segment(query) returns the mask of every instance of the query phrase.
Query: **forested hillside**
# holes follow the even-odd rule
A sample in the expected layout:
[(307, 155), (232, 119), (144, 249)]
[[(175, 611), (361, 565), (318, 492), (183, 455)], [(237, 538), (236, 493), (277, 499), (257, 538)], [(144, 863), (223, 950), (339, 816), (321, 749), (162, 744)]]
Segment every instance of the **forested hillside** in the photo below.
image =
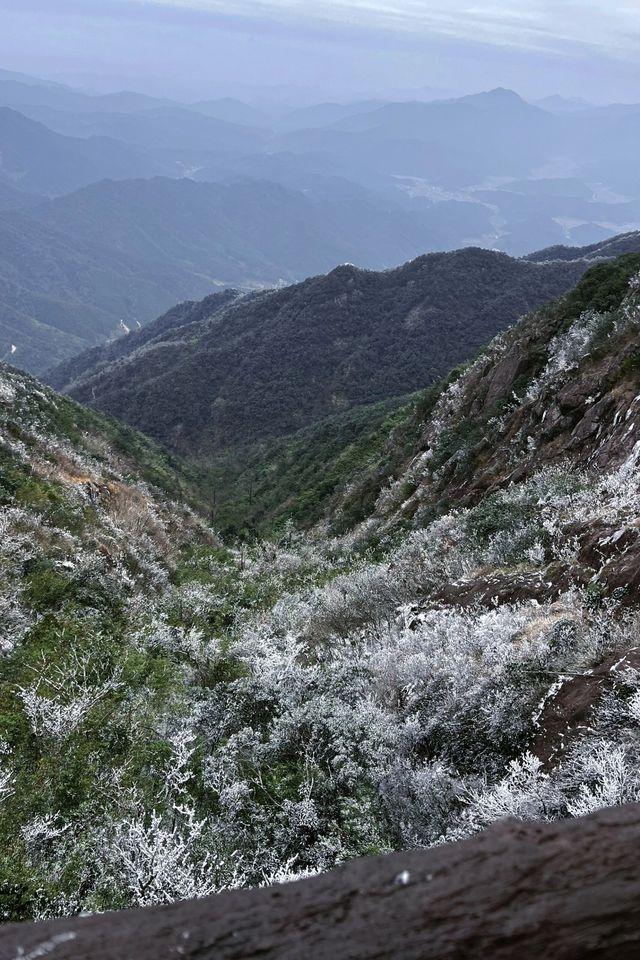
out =
[(407, 394), (440, 378), (454, 365), (471, 357), (486, 341), (530, 310), (571, 287), (590, 264), (584, 260), (532, 263), (475, 248), (420, 257), (395, 270), (378, 273), (344, 265), (327, 274), (284, 289), (240, 297), (221, 309), (218, 298), (182, 307), (182, 328), (165, 333), (163, 326), (152, 340), (153, 324), (141, 339), (133, 333), (125, 341), (83, 354), (47, 374), (52, 385), (135, 426), (179, 452), (199, 458), (273, 436), (289, 434), (339, 411)]
[(106, 177), (121, 178), (158, 175), (168, 170), (159, 158), (152, 157), (142, 149), (108, 137), (93, 137), (86, 139), (64, 136), (12, 109), (0, 105), (0, 141), (2, 148), (0, 168), (0, 183), (12, 184), (29, 193), (44, 196), (53, 196), (72, 191)]
[[(638, 612), (640, 391), (640, 256), (595, 265), (573, 292), (497, 336), (473, 363), (392, 416), (389, 434), (380, 408), (369, 454), (348, 459), (349, 417), (343, 418), (341, 440), (319, 434), (317, 473), (334, 463), (344, 441), (346, 456), (317, 526), (301, 535), (289, 522), (272, 539), (223, 543), (204, 517), (183, 504), (187, 496), (197, 511), (208, 481), (142, 438), (3, 365), (0, 369), (1, 502), (0, 575), (0, 906), (5, 920), (160, 903), (315, 873), (358, 855), (444, 843), (477, 833), (503, 816), (554, 821), (640, 798)], [(184, 339), (191, 333), (176, 314), (165, 326)]]
[[(540, 261), (544, 259), (573, 260), (572, 244), (598, 245), (640, 225), (640, 201), (633, 157), (637, 156), (640, 108), (633, 104), (578, 108), (552, 101), (535, 105), (502, 88), (448, 100), (391, 102), (384, 99), (312, 104), (289, 110), (224, 96), (187, 102), (130, 91), (102, 95), (0, 70), (0, 357), (36, 374), (84, 350), (145, 324), (181, 300), (195, 300), (228, 287), (252, 290), (297, 283), (347, 262), (372, 271), (390, 268), (426, 253), (474, 246)], [(524, 310), (561, 291), (549, 287), (541, 299), (525, 301)], [(479, 341), (496, 331), (487, 327)]]
[(446, 218), (427, 212), (423, 215), (396, 208), (355, 185), (339, 180), (316, 181), (312, 189), (296, 190), (268, 182), (251, 182), (221, 185), (158, 177), (148, 180), (103, 181), (46, 202), (0, 182), (0, 358), (14, 344), (13, 362), (35, 374), (85, 349), (145, 324), (179, 301), (198, 298), (225, 287), (262, 288), (303, 280), (347, 260), (376, 269), (394, 266), (428, 250), (450, 247), (456, 239)]
[[(496, 415), (506, 409), (521, 415), (517, 402), (526, 381), (542, 368), (548, 351), (543, 346), (562, 317), (564, 324), (580, 310), (602, 310), (618, 300), (631, 272), (640, 262), (640, 254), (626, 254), (615, 268), (604, 263), (591, 267), (576, 290), (566, 298), (548, 306), (484, 349), (473, 363), (460, 365), (432, 387), (389, 404), (370, 405), (330, 417), (294, 434), (220, 455), (210, 465), (216, 522), (221, 529), (244, 534), (273, 529), (288, 518), (304, 528), (329, 519), (334, 531), (342, 531), (369, 517), (384, 487), (392, 481), (398, 498), (416, 486), (415, 471), (433, 455), (442, 466), (435, 484), (421, 482), (415, 496), (402, 507), (402, 524), (406, 524), (415, 511), (422, 513), (441, 508), (459, 497), (459, 478), (465, 468), (469, 479), (463, 486), (465, 498), (476, 498), (497, 481), (491, 465), (518, 462), (521, 472), (557, 458), (558, 438), (548, 451), (545, 443), (521, 450), (517, 456), (504, 446), (494, 426), (504, 422)], [(545, 415), (544, 441), (558, 429), (565, 443), (578, 415), (593, 416), (586, 408), (590, 395), (597, 398), (607, 387), (586, 380), (581, 395), (575, 386), (572, 410), (552, 408)], [(460, 384), (468, 381), (467, 396), (451, 409), (445, 425), (438, 416), (435, 431), (426, 439), (424, 424), (434, 409), (448, 409), (442, 397), (458, 396)], [(591, 437), (584, 426), (574, 442), (576, 457), (588, 458), (591, 452)], [(495, 374), (494, 370), (498, 347), (508, 355)], [(505, 431), (510, 445), (521, 425)], [(588, 324), (583, 335), (588, 347), (590, 331)], [(629, 452), (625, 440), (620, 436), (619, 447)], [(538, 411), (547, 409), (539, 400)]]
[(293, 189), (263, 180), (221, 184), (159, 177), (148, 180), (104, 181), (53, 201), (38, 210), (38, 220), (88, 243), (96, 243), (125, 255), (148, 270), (160, 272), (178, 267), (191, 273), (197, 291), (197, 281), (207, 280), (211, 287), (222, 284), (251, 286), (275, 285), (279, 280), (293, 282), (330, 269), (337, 263), (352, 260), (359, 265), (377, 269), (396, 265), (422, 252), (449, 245), (438, 218), (397, 209), (356, 185), (337, 179), (307, 183), (306, 189)]
[(28, 216), (15, 211), (0, 211), (0, 358), (7, 359), (12, 346), (11, 362), (33, 372), (41, 372), (53, 364), (123, 333), (155, 317), (169, 305), (198, 291), (203, 294), (212, 289), (209, 281), (195, 278), (177, 264), (163, 272), (136, 262), (127, 253), (108, 249), (97, 240), (92, 242), (64, 229), (60, 230), (38, 221), (31, 209)]

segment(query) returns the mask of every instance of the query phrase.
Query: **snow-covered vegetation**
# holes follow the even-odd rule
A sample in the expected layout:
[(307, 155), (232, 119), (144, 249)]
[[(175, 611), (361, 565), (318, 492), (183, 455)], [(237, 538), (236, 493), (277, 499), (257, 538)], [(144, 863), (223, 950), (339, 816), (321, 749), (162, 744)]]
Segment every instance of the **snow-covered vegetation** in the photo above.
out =
[[(167, 468), (151, 446), (124, 453), (103, 421), (83, 422), (83, 410), (2, 368), (0, 519), (0, 907), (4, 920), (159, 903), (314, 874), (352, 857), (406, 847), (438, 844), (469, 836), (505, 815), (537, 820), (580, 816), (600, 807), (640, 799), (640, 675), (630, 654), (636, 644), (638, 621), (634, 596), (611, 577), (612, 556), (625, 561), (640, 521), (639, 445), (608, 471), (577, 467), (569, 456), (463, 506), (453, 504), (428, 521), (402, 525), (402, 498), (390, 497), (358, 529), (333, 537), (323, 525), (303, 535), (288, 524), (269, 540), (224, 545), (191, 508), (177, 505), (161, 487)], [(588, 677), (605, 664), (606, 677), (586, 723), (565, 729), (548, 750), (547, 709), (570, 682)], [(155, 464), (146, 480), (134, 467), (141, 457)], [(586, 542), (594, 532), (603, 534), (594, 548)], [(463, 383), (444, 402), (457, 403)], [(395, 529), (388, 517), (400, 506)]]

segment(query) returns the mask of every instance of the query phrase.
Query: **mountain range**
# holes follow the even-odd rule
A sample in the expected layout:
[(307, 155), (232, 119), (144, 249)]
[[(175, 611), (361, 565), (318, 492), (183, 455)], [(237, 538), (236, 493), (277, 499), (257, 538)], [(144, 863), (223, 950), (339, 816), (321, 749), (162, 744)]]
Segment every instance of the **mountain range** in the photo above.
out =
[[(637, 801), (640, 791), (638, 610), (640, 603), (640, 416), (640, 253), (594, 260), (575, 287), (494, 336), (472, 362), (404, 401), (353, 444), (346, 419), (309, 427), (322, 442), (311, 448), (299, 435), (287, 456), (267, 462), (253, 489), (235, 500), (234, 526), (240, 533), (248, 510), (267, 507), (270, 482), (287, 494), (272, 513), (270, 535), (220, 539), (209, 471), (187, 464), (136, 431), (53, 391), (15, 368), (0, 363), (0, 877), (2, 919), (10, 922), (150, 906), (296, 879), (383, 852), (442, 847), (481, 833), (503, 818), (552, 824)], [(305, 310), (326, 308), (324, 329), (336, 309), (342, 331), (396, 329), (409, 317), (414, 344), (435, 307), (439, 340), (450, 351), (446, 312), (483, 298), (488, 310), (509, 292), (499, 278), (545, 277), (549, 263), (580, 271), (588, 260), (527, 262), (475, 250), (424, 258), (386, 275), (344, 268), (297, 289), (248, 295), (219, 294), (213, 302), (176, 309), (160, 321), (164, 340), (154, 347), (152, 325), (138, 334), (140, 360), (155, 361), (165, 403), (180, 402), (181, 382), (166, 373), (165, 358), (199, 340), (208, 360), (225, 328), (248, 356), (247, 304), (268, 319), (274, 303), (305, 332)], [(296, 392), (293, 358), (308, 395), (321, 386), (322, 364), (301, 347), (282, 360)], [(619, 825), (634, 808), (568, 827), (557, 856), (566, 859), (566, 838)], [(260, 385), (262, 403), (276, 419), (274, 374)], [(415, 289), (424, 273), (435, 298), (416, 311)], [(393, 870), (384, 883), (403, 890), (415, 880)], [(248, 404), (257, 417), (251, 379), (243, 378)], [(548, 873), (547, 838), (535, 853)], [(364, 324), (377, 307), (388, 323)], [(576, 884), (591, 854), (582, 846)], [(306, 458), (306, 471), (295, 473), (297, 450)], [(455, 866), (460, 846), (443, 851)], [(358, 358), (352, 357), (350, 373), (358, 383)], [(452, 263), (465, 267), (452, 284)], [(511, 825), (509, 843), (524, 829)]]
[(0, 356), (15, 344), (15, 362), (36, 373), (84, 348), (150, 321), (178, 301), (201, 296), (229, 285), (248, 289), (292, 282), (329, 270), (337, 263), (349, 261), (373, 268), (391, 267), (436, 246), (450, 247), (459, 226), (444, 205), (440, 215), (394, 208), (368, 191), (346, 181), (320, 179), (303, 192), (265, 181), (229, 184), (200, 183), (186, 179), (153, 178), (146, 180), (103, 181), (46, 202), (19, 203), (23, 195), (12, 190), (6, 201), (15, 209), (0, 211)]
[(292, 111), (221, 97), (187, 104), (128, 91), (100, 96), (0, 70), (0, 353), (34, 372), (150, 320), (180, 300), (197, 299), (224, 287), (251, 289), (298, 282), (345, 262), (369, 269), (388, 269), (421, 254), (473, 245), (521, 256), (541, 247), (598, 243), (640, 227), (640, 203), (634, 161), (640, 142), (640, 108), (632, 104), (601, 106), (556, 102), (528, 103), (512, 91), (499, 89), (457, 99), (397, 103), (374, 100), (312, 104)]
[(80, 400), (122, 419), (175, 450), (198, 458), (294, 431), (349, 408), (399, 397), (441, 378), (453, 365), (469, 359), (490, 338), (516, 321), (521, 315), (570, 289), (595, 259), (640, 249), (640, 234), (632, 234), (604, 246), (564, 253), (564, 258), (551, 258), (546, 252), (526, 260), (476, 248), (419, 257), (399, 268), (377, 274), (348, 265), (281, 290), (210, 297), (199, 303), (185, 303), (146, 328), (67, 361), (47, 375), (49, 382)]
[(166, 168), (137, 149), (117, 139), (102, 136), (83, 138), (63, 136), (9, 108), (0, 106), (0, 142), (2, 149), (0, 168), (0, 183), (39, 196), (52, 196), (66, 193), (106, 177), (123, 178), (152, 175), (163, 172)]

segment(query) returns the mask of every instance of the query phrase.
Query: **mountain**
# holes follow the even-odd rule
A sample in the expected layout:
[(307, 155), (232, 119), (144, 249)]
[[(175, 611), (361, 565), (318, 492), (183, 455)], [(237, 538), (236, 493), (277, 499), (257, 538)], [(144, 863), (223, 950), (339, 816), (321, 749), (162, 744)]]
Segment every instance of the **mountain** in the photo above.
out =
[(92, 343), (98, 343), (115, 330), (117, 323), (114, 315), (99, 307), (81, 301), (76, 293), (82, 285), (91, 284), (96, 293), (101, 287), (106, 297), (117, 298), (126, 264), (122, 263), (117, 271), (96, 251), (92, 252), (67, 241), (64, 235), (48, 230), (18, 215), (3, 213), (0, 217), (0, 356), (5, 360), (14, 352), (16, 362), (34, 369), (44, 369), (51, 361), (51, 357), (63, 358)]
[(199, 101), (190, 105), (190, 109), (215, 119), (250, 127), (258, 127), (267, 126), (271, 123), (269, 116), (261, 110), (236, 98), (226, 97), (212, 100)]
[(213, 286), (217, 284), (254, 285), (299, 280), (350, 258), (370, 267), (391, 266), (423, 251), (432, 234), (436, 238), (444, 231), (435, 224), (432, 232), (428, 216), (422, 219), (386, 207), (363, 190), (342, 181), (331, 182), (310, 195), (265, 181), (243, 181), (224, 185), (158, 178), (150, 180), (100, 183), (50, 203), (38, 212), (38, 220), (86, 242), (98, 242), (158, 270), (177, 265)]
[[(386, 205), (366, 191), (343, 181), (314, 181), (304, 193), (261, 181), (222, 185), (160, 178), (136, 181), (103, 181), (19, 213), (0, 212), (0, 304), (0, 357), (14, 344), (18, 348), (12, 361), (35, 372), (129, 328), (144, 324), (180, 300), (203, 296), (224, 286), (257, 287), (298, 280), (349, 259), (371, 267), (391, 266), (427, 249), (435, 239), (447, 246), (454, 234), (456, 220), (421, 217)], [(24, 196), (10, 187), (5, 203), (18, 205)]]
[[(11, 122), (0, 116), (0, 143), (6, 139), (11, 161), (0, 182), (49, 196), (64, 193), (104, 177), (115, 179), (160, 175), (226, 183), (243, 178), (274, 181), (289, 188), (316, 193), (318, 177), (325, 180), (323, 191), (335, 212), (341, 203), (339, 181), (351, 181), (351, 192), (367, 191), (394, 216), (409, 215), (423, 232), (422, 251), (474, 244), (519, 255), (544, 246), (589, 244), (640, 226), (640, 201), (633, 163), (640, 141), (638, 105), (588, 106), (567, 112), (528, 103), (511, 90), (498, 89), (451, 100), (391, 102), (318, 103), (284, 114), (229, 98), (184, 104), (125, 91), (98, 97), (28, 78), (0, 75), (0, 102), (15, 111)], [(373, 236), (367, 217), (357, 225), (360, 238)], [(40, 124), (36, 131), (8, 129), (29, 122), (23, 114)], [(48, 151), (54, 160), (52, 167), (38, 160)]]
[(560, 114), (569, 114), (591, 108), (592, 106), (589, 102), (580, 98), (568, 98), (557, 95), (550, 95), (535, 102), (536, 105), (546, 110)]
[(278, 119), (277, 125), (279, 129), (290, 130), (303, 130), (329, 126), (343, 120), (376, 110), (383, 106), (385, 102), (378, 100), (341, 103), (327, 102), (299, 108)]
[(0, 104), (18, 109), (24, 106), (34, 105), (51, 106), (60, 109), (80, 109), (88, 98), (80, 92), (62, 84), (51, 82), (24, 74), (2, 69), (0, 73)]
[(105, 111), (73, 113), (45, 107), (22, 108), (28, 116), (60, 134), (76, 138), (105, 137), (125, 143), (150, 153), (162, 152), (157, 161), (159, 165), (164, 158), (167, 169), (181, 157), (188, 158), (192, 153), (241, 154), (261, 151), (267, 137), (258, 129), (218, 118), (176, 105), (123, 113)]
[(0, 104), (20, 110), (26, 110), (32, 107), (44, 107), (72, 113), (115, 112), (134, 112), (176, 105), (173, 101), (152, 97), (132, 91), (124, 91), (102, 95), (92, 95), (70, 86), (7, 70), (0, 70)]
[(213, 284), (177, 264), (164, 263), (155, 268), (135, 261), (124, 252), (102, 246), (99, 239), (79, 238), (71, 231), (50, 226), (37, 219), (35, 209), (27, 214), (11, 211), (0, 212), (0, 357), (6, 358), (13, 344), (12, 362), (32, 371), (42, 371), (52, 364), (123, 332), (123, 324), (135, 327), (155, 316), (177, 300), (192, 296), (196, 289), (202, 295), (211, 290)]
[(527, 255), (524, 259), (534, 262), (545, 262), (561, 260), (569, 261), (578, 258), (590, 261), (596, 261), (603, 258), (616, 259), (627, 254), (638, 252), (638, 245), (640, 241), (640, 232), (634, 231), (594, 244), (578, 248), (562, 245), (550, 247)]
[(550, 152), (559, 149), (564, 141), (563, 120), (527, 103), (510, 91), (494, 92), (450, 101), (393, 103), (341, 120), (319, 130), (297, 131), (282, 137), (282, 146), (299, 151), (325, 150), (339, 154), (362, 157), (368, 167), (373, 163), (388, 174), (428, 178), (432, 182), (451, 187), (463, 187), (478, 183), (488, 176), (523, 176), (547, 160)]
[[(498, 89), (452, 99), (311, 104), (285, 113), (227, 97), (186, 104), (127, 91), (100, 96), (18, 75), (0, 73), (0, 103), (40, 123), (39, 139), (60, 135), (64, 140), (51, 141), (54, 168), (38, 167), (46, 145), (21, 148), (3, 181), (35, 192), (55, 196), (100, 178), (163, 175), (226, 183), (244, 177), (304, 190), (315, 177), (340, 178), (377, 195), (378, 201), (435, 225), (424, 250), (473, 244), (520, 255), (544, 246), (589, 244), (640, 226), (640, 200), (633, 162), (640, 144), (640, 106), (632, 104), (572, 105), (554, 98), (532, 105), (512, 90)], [(0, 132), (11, 148), (16, 131), (4, 132)]]
[(41, 199), (14, 186), (5, 180), (0, 178), (0, 210), (25, 210), (37, 206)]
[[(598, 413), (593, 431), (575, 425), (578, 415), (590, 418), (589, 396), (598, 397), (610, 390), (610, 382), (586, 377), (580, 389), (574, 384), (575, 401), (561, 400), (562, 417), (549, 398), (547, 408), (536, 391), (531, 408), (548, 423), (528, 458), (522, 451), (512, 455), (516, 437), (535, 436), (535, 423), (524, 420), (525, 394), (551, 354), (560, 376), (565, 362), (573, 379), (575, 364), (606, 336), (608, 319), (589, 318), (588, 311), (608, 313), (617, 308), (633, 273), (640, 269), (640, 253), (636, 237), (635, 253), (625, 253), (623, 239), (617, 245), (624, 255), (613, 262), (593, 261), (576, 291), (503, 334), (471, 364), (457, 368), (448, 377), (424, 391), (387, 403), (364, 406), (331, 416), (294, 433), (221, 454), (208, 463), (216, 492), (216, 523), (220, 529), (235, 534), (268, 531), (290, 519), (300, 528), (330, 522), (334, 531), (341, 532), (362, 521), (369, 522), (376, 503), (389, 485), (402, 500), (402, 511), (392, 512), (392, 524), (406, 524), (421, 503), (419, 516), (426, 515), (440, 503), (475, 501), (498, 481), (485, 461), (510, 466), (498, 482), (506, 484), (515, 463), (530, 472), (568, 455), (577, 462), (592, 463), (593, 444), (600, 441)], [(635, 434), (619, 424), (614, 444), (618, 456), (627, 456), (635, 441)], [(434, 486), (424, 480), (415, 498), (403, 502), (415, 488), (414, 473), (424, 467), (433, 474)], [(576, 321), (571, 336), (555, 336), (558, 328), (565, 334), (570, 318)], [(428, 436), (424, 424), (432, 418), (434, 426)], [(585, 313), (583, 331), (577, 320)], [(539, 349), (539, 344), (549, 342), (552, 347)], [(450, 474), (450, 483), (439, 483)], [(634, 361), (622, 358), (627, 366)]]
[(289, 130), (276, 137), (271, 150), (304, 158), (321, 156), (335, 164), (358, 165), (360, 182), (382, 179), (415, 200), (433, 204), (474, 202), (490, 213), (491, 225), (475, 242), (520, 256), (535, 246), (592, 242), (640, 225), (640, 198), (632, 170), (632, 159), (640, 145), (639, 107), (588, 107), (563, 114), (528, 103), (512, 91), (499, 89), (452, 100), (390, 103), (310, 129)]
[(292, 432), (341, 410), (406, 394), (442, 376), (450, 367), (472, 356), (488, 338), (512, 324), (521, 314), (570, 288), (589, 265), (585, 260), (533, 263), (474, 248), (449, 253), (422, 256), (395, 270), (377, 273), (346, 265), (288, 288), (240, 297), (221, 308), (218, 298), (180, 307), (180, 329), (174, 325), (167, 334), (162, 320), (157, 338), (152, 325), (140, 340), (137, 335), (74, 358), (49, 374), (51, 384), (128, 422), (176, 450), (201, 457), (229, 448)]
[(162, 173), (167, 171), (160, 161), (151, 158), (135, 148), (106, 137), (75, 138), (63, 136), (9, 108), (0, 107), (0, 182), (32, 193), (51, 196), (71, 191), (97, 180), (107, 177), (121, 179)]
[[(640, 252), (591, 266), (576, 288), (563, 298), (528, 317), (496, 339), (462, 372), (410, 405), (395, 432), (403, 437), (414, 436), (414, 453), (399, 449), (392, 435), (386, 451), (376, 458), (375, 483), (380, 484), (376, 493), (371, 490), (373, 475), (363, 476), (362, 485), (352, 485), (335, 511), (339, 524), (345, 506), (362, 510), (363, 497), (376, 497), (374, 510), (381, 526), (410, 522), (418, 525), (450, 501), (467, 507), (487, 500), (498, 511), (509, 502), (508, 485), (526, 483), (542, 471), (561, 472), (565, 462), (577, 471), (636, 473), (637, 427), (634, 410), (638, 329)], [(597, 589), (604, 589), (621, 556), (603, 549), (601, 555), (580, 554), (586, 565), (599, 560), (603, 566)], [(578, 535), (604, 537), (599, 525), (585, 520)], [(480, 533), (488, 538), (494, 519), (486, 506), (488, 528)], [(390, 472), (383, 480), (378, 467), (385, 461)], [(555, 573), (560, 582), (566, 569), (561, 566)]]
[[(566, 879), (567, 837), (594, 837), (637, 821), (637, 809), (604, 813), (582, 824), (559, 823), (637, 800), (640, 792), (638, 609), (640, 605), (640, 419), (640, 254), (594, 263), (573, 290), (499, 334), (474, 361), (390, 414), (363, 457), (350, 463), (346, 430), (342, 478), (325, 496), (319, 522), (304, 532), (285, 522), (269, 537), (223, 543), (204, 519), (215, 519), (217, 504), (208, 471), (197, 472), (135, 432), (75, 403), (10, 367), (0, 366), (0, 876), (2, 920), (39, 919), (162, 904), (244, 886), (257, 887), (323, 872), (349, 860), (400, 850), (412, 865), (427, 854), (454, 863), (464, 847), (446, 847), (510, 816), (526, 826), (502, 825), (501, 850), (533, 832), (541, 840), (535, 858), (549, 874), (548, 847), (561, 835), (562, 876)], [(413, 890), (414, 866), (386, 875), (386, 889)], [(188, 309), (165, 320), (165, 332), (189, 340)], [(340, 874), (364, 877), (386, 861), (360, 862)], [(587, 841), (573, 877), (578, 888), (590, 863)], [(314, 483), (333, 468), (317, 447)], [(476, 858), (493, 844), (490, 833), (471, 845)], [(309, 496), (309, 487), (292, 486), (291, 501)], [(328, 877), (303, 890), (326, 889)]]

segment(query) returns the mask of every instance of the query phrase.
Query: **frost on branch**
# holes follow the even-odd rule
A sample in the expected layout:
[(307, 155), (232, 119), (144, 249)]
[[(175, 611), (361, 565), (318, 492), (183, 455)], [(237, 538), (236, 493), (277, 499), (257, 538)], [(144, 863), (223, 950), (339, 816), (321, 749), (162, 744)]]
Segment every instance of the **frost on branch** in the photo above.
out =
[(114, 672), (105, 682), (92, 675), (86, 664), (73, 658), (65, 667), (55, 665), (48, 668), (44, 664), (35, 684), (27, 688), (19, 687), (19, 694), (34, 734), (38, 736), (48, 736), (57, 739), (65, 739), (76, 731), (90, 711), (110, 694), (121, 687), (119, 670)]
[(173, 817), (164, 816), (154, 811), (147, 815), (141, 810), (130, 819), (118, 823), (110, 834), (105, 836), (104, 869), (116, 886), (121, 886), (126, 894), (126, 902), (138, 906), (144, 906), (206, 896), (219, 890), (215, 878), (215, 865), (204, 841), (206, 822), (197, 819), (191, 807), (175, 808)]
[(575, 817), (584, 816), (601, 808), (640, 801), (640, 776), (638, 772), (638, 752), (630, 750), (623, 745), (608, 741), (588, 742), (574, 754), (567, 771), (567, 776), (572, 784), (576, 785), (577, 789), (567, 802), (567, 809), (570, 815)]
[(101, 834), (103, 884), (120, 889), (126, 903), (144, 906), (206, 896), (220, 889), (222, 876), (226, 886), (235, 885), (234, 872), (229, 863), (223, 864), (216, 852), (218, 823), (197, 816), (188, 788), (193, 778), (192, 763), (195, 750), (195, 735), (188, 722), (167, 738), (171, 752), (164, 769), (163, 810), (156, 809), (146, 812), (140, 796), (134, 791), (124, 798), (122, 819), (117, 820)]
[(13, 777), (10, 771), (1, 766), (0, 767), (0, 802), (1, 802), (10, 796), (12, 792)]
[(463, 820), (472, 829), (481, 829), (498, 820), (509, 817), (525, 820), (543, 820), (549, 818), (549, 808), (557, 807), (558, 799), (548, 776), (543, 770), (540, 760), (527, 752), (520, 758), (510, 762), (506, 776), (493, 787), (481, 791), (475, 790), (469, 791), (469, 806), (465, 812)]

